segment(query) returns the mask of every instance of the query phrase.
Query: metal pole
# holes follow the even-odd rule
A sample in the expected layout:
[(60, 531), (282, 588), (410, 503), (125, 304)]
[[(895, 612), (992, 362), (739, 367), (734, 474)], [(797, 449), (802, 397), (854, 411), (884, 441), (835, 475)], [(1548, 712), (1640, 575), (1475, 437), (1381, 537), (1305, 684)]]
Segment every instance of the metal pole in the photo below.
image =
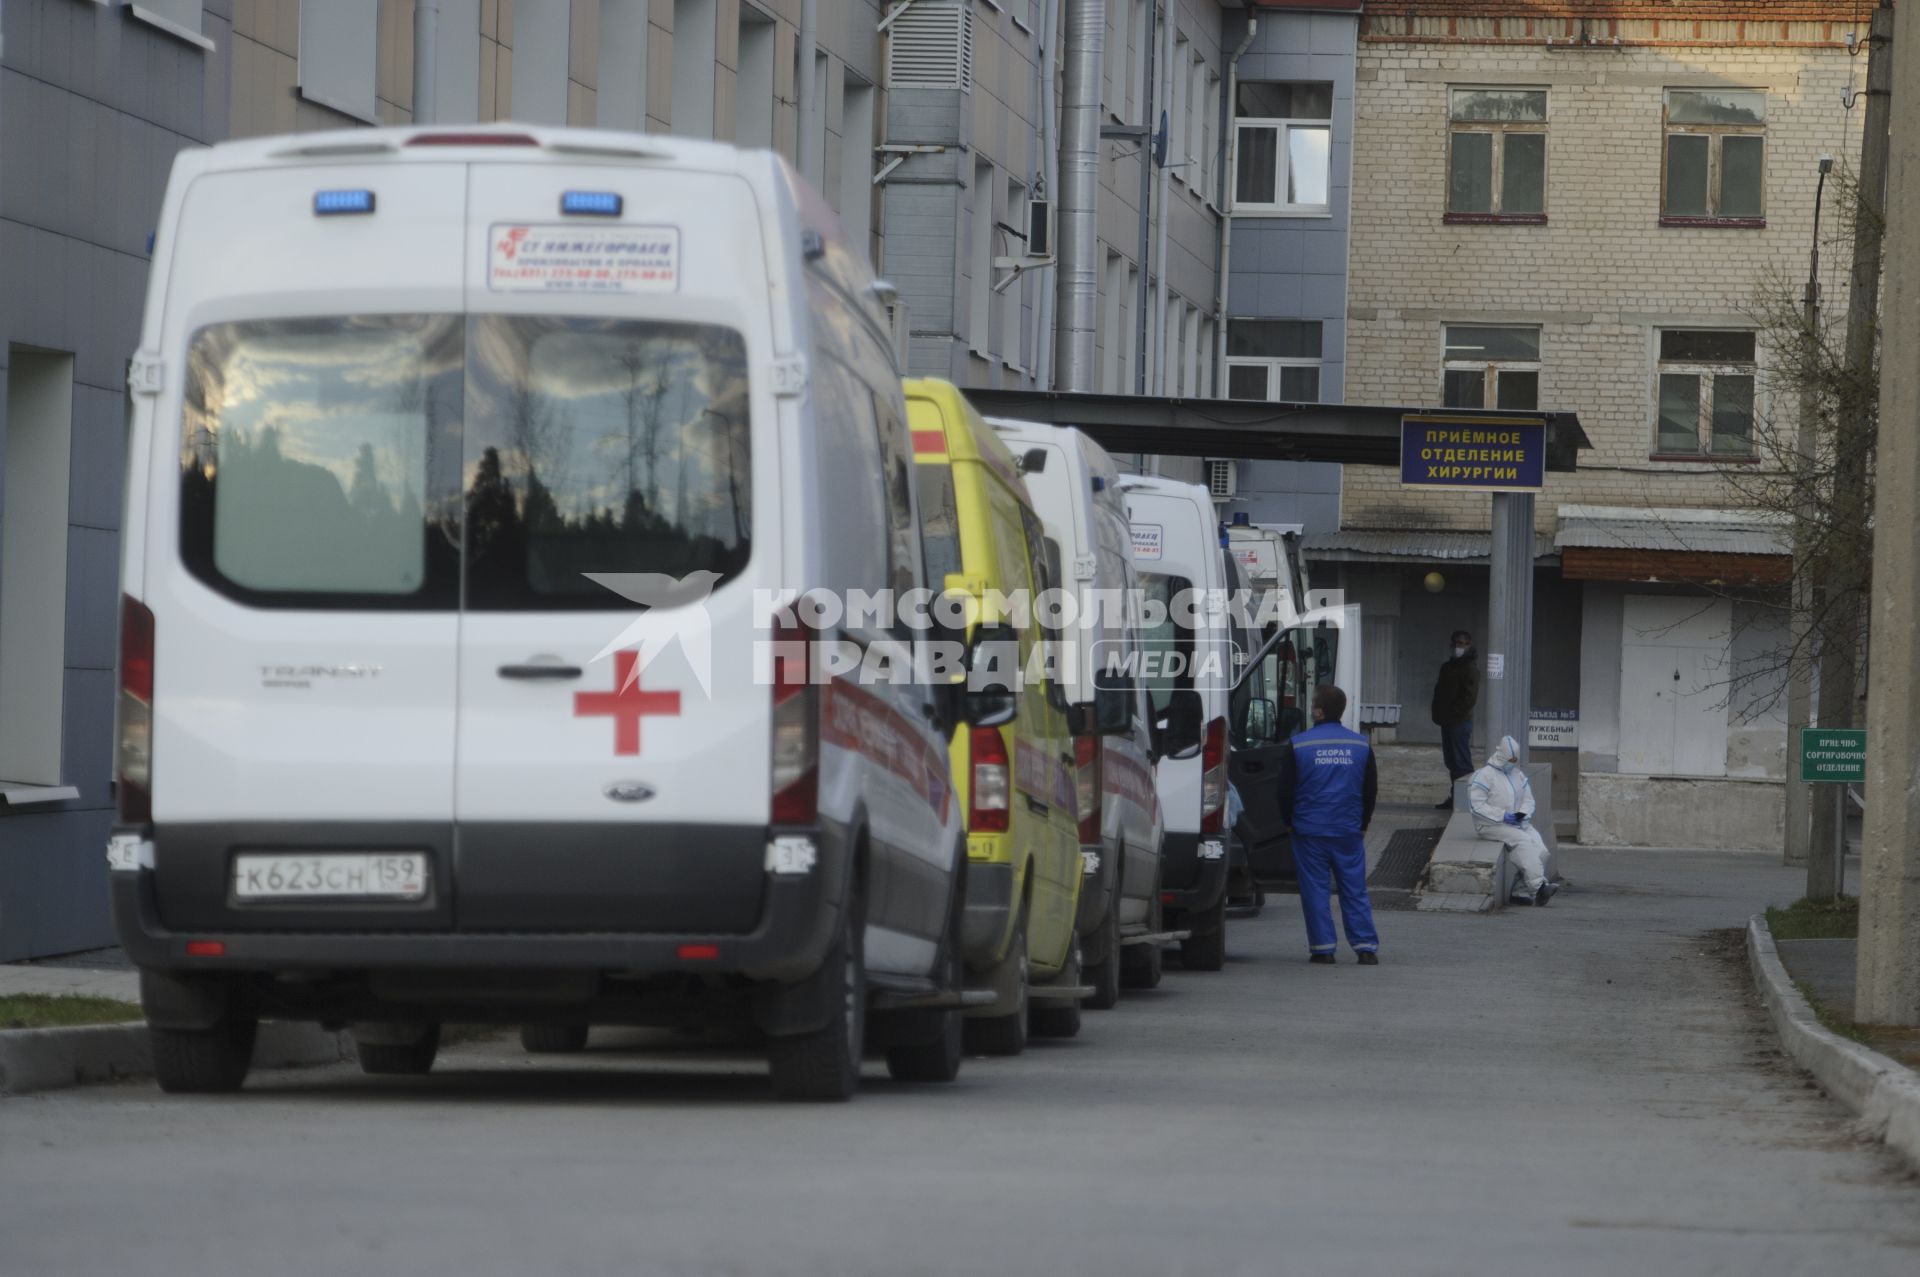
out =
[(1533, 582), (1534, 494), (1518, 492), (1493, 494), (1488, 629), (1484, 676), (1486, 692), (1485, 740), (1491, 743), (1508, 734), (1520, 745), (1520, 761), (1528, 761), (1528, 722), (1530, 714)]
[(1149, 326), (1146, 315), (1146, 305), (1149, 291), (1153, 154), (1157, 125), (1154, 109), (1157, 98), (1154, 88), (1156, 53), (1162, 22), (1159, 5), (1150, 6), (1142, 87), (1142, 115), (1141, 176), (1138, 203), (1139, 238), (1137, 283), (1134, 304), (1139, 333), (1136, 350), (1137, 361), (1134, 394), (1147, 394)]
[[(1835, 405), (1830, 521), (1822, 577), (1829, 594), (1822, 621), (1817, 718), (1822, 729), (1853, 726), (1858, 689), (1866, 588), (1870, 575), (1870, 539), (1865, 502), (1868, 452), (1874, 447), (1860, 388), (1870, 380), (1876, 349), (1889, 136), (1890, 101), (1893, 85), (1891, 50), (1894, 12), (1889, 0), (1883, 0), (1872, 19), (1855, 217), (1846, 345), (1847, 376), (1841, 402)], [(1844, 846), (1835, 843), (1809, 848), (1809, 897), (1824, 899), (1838, 873), (1824, 857), (1843, 858)], [(1834, 828), (1845, 814), (1838, 794), (1828, 785), (1817, 799), (1842, 807), (1841, 817), (1829, 817)]]
[(1059, 266), (1056, 273), (1057, 305), (1056, 363), (1062, 390), (1088, 393), (1099, 388), (1095, 355), (1099, 281), (1098, 265), (1099, 114), (1105, 27), (1105, 0), (1068, 0), (1063, 72), (1063, 120), (1060, 168)]
[(438, 0), (415, 0), (414, 15), (413, 88), (413, 124), (436, 123), (436, 45), (438, 10)]

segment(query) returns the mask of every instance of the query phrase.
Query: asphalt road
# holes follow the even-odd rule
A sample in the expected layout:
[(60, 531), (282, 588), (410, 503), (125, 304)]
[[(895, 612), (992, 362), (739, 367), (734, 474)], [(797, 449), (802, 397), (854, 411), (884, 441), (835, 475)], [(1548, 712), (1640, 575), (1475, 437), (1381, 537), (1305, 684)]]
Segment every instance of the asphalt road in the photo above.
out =
[(15, 1274), (832, 1274), (1500, 1274), (1913, 1273), (1920, 1264), (1920, 1188), (1881, 1149), (1853, 1138), (1842, 1111), (1782, 1063), (1734, 956), (1702, 938), (1795, 891), (1796, 876), (1757, 856), (1568, 850), (1561, 866), (1575, 885), (1549, 908), (1489, 917), (1384, 913), (1382, 967), (1307, 967), (1295, 901), (1278, 896), (1261, 919), (1234, 922), (1224, 974), (1170, 973), (1160, 990), (1088, 1018), (1082, 1037), (1007, 1061), (970, 1061), (956, 1086), (891, 1085), (877, 1064), (851, 1107), (776, 1105), (753, 1056), (682, 1046), (663, 1054), (601, 1048), (570, 1062), (533, 1061), (503, 1040), (454, 1048), (429, 1078), (373, 1081), (346, 1068), (258, 1075), (237, 1098), (172, 1098), (139, 1083), (0, 1100), (0, 1273)]

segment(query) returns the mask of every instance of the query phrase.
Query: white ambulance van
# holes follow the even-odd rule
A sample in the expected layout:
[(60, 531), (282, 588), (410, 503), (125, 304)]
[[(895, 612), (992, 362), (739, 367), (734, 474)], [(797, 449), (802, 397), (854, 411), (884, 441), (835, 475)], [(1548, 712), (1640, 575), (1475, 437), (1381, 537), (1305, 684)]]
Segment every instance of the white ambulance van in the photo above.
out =
[[(821, 201), (773, 154), (659, 137), (513, 126), (377, 130), (250, 140), (180, 153), (165, 198), (137, 358), (125, 544), (117, 825), (109, 850), (116, 927), (141, 976), (163, 1088), (228, 1091), (243, 1082), (259, 1017), (352, 1025), (368, 1072), (429, 1070), (443, 1021), (519, 1022), (528, 1049), (580, 1050), (590, 1025), (752, 1020), (767, 1035), (774, 1090), (787, 1098), (845, 1098), (857, 1085), (863, 1044), (878, 1039), (896, 1076), (947, 1080), (960, 1063), (958, 920), (966, 845), (945, 751), (949, 709), (914, 660), (925, 648), (890, 615), (848, 616), (828, 630), (774, 604), (795, 591), (914, 590), (925, 581), (903, 400), (877, 285)], [(827, 639), (909, 676), (883, 681), (809, 675)]]
[(1159, 476), (1129, 475), (1120, 481), (1129, 514), (1133, 555), (1144, 602), (1142, 659), (1158, 737), (1157, 787), (1164, 814), (1160, 926), (1189, 933), (1181, 942), (1181, 962), (1189, 970), (1218, 971), (1224, 964), (1228, 861), (1226, 851), (1227, 715), (1237, 667), (1228, 600), (1229, 560), (1207, 489)]
[(1162, 820), (1153, 778), (1152, 712), (1138, 668), (1137, 594), (1139, 579), (1132, 560), (1128, 516), (1119, 486), (1120, 472), (1110, 455), (1082, 431), (1048, 424), (988, 419), (1021, 464), (1024, 482), (1062, 567), (1062, 580), (1075, 597), (1075, 623), (1063, 630), (1078, 659), (1062, 669), (1062, 684), (1073, 721), (1084, 877), (1077, 920), (1083, 951), (1083, 983), (1094, 989), (1084, 1003), (1099, 1010), (1114, 1006), (1121, 992), (1123, 947), (1156, 943), (1150, 927), (1159, 888)]

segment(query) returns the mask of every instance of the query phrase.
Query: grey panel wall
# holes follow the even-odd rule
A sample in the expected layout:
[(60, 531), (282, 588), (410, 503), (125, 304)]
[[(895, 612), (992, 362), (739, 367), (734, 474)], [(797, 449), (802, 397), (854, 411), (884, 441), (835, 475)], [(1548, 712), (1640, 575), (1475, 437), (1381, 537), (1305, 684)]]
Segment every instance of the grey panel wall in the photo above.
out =
[[(0, 21), (0, 376), (11, 344), (74, 354), (74, 375), (68, 505), (66, 649), (63, 664), (62, 782), (80, 790), (78, 799), (31, 808), (0, 805), (0, 961), (112, 943), (106, 907), (104, 845), (111, 819), (111, 766), (126, 364), (136, 345), (148, 265), (147, 235), (153, 227), (173, 154), (183, 146), (217, 140), (227, 129), (232, 0), (206, 0), (201, 31), (216, 47), (211, 53), (130, 17), (124, 9), (58, 0), (6, 0)], [(7, 427), (0, 395), (0, 444)]]
[(1322, 400), (1344, 402), (1345, 338), (1347, 303), (1348, 218), (1352, 178), (1353, 91), (1358, 19), (1352, 15), (1261, 12), (1257, 37), (1239, 63), (1240, 80), (1327, 82), (1333, 84), (1333, 111), (1329, 182), (1329, 216), (1316, 218), (1235, 216), (1227, 304), (1228, 316), (1321, 320), (1323, 337)]

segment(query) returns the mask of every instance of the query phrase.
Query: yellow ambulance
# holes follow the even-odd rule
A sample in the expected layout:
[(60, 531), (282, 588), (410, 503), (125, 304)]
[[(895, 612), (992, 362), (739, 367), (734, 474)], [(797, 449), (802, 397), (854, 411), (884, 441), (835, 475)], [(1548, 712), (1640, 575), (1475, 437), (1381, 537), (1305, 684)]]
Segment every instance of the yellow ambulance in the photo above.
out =
[(912, 433), (927, 580), (965, 621), (946, 635), (966, 654), (965, 711), (950, 741), (953, 779), (967, 818), (968, 856), (963, 937), (971, 984), (993, 989), (996, 1002), (967, 1012), (965, 1038), (970, 1052), (1013, 1055), (1023, 1049), (1028, 1034), (1069, 1037), (1079, 1030), (1082, 989), (1076, 914), (1081, 881), (1074, 748), (1063, 689), (1047, 671), (1058, 668), (1064, 638), (1043, 628), (1044, 609), (1008, 605), (1019, 594), (1033, 600), (1062, 585), (1059, 548), (1049, 541), (1027, 497), (1016, 458), (953, 384), (924, 378), (904, 383), (908, 422)]

